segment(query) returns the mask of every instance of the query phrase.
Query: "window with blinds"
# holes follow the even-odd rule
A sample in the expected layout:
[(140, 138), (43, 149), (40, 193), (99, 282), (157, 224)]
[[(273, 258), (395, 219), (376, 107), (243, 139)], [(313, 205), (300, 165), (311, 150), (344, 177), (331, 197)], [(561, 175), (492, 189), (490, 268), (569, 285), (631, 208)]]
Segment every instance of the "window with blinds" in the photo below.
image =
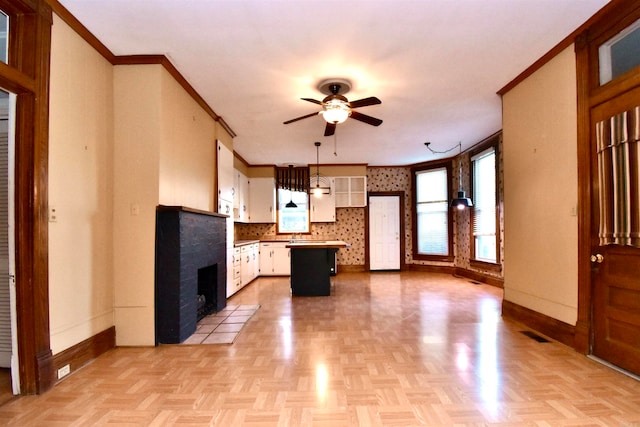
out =
[(448, 189), (448, 169), (444, 167), (438, 167), (433, 169), (419, 170), (415, 172), (416, 216), (416, 238), (417, 254), (422, 255), (432, 255), (449, 256), (449, 228)]
[(472, 222), (473, 232), (473, 252), (472, 256), (474, 260), (493, 263), (497, 263), (497, 251), (496, 192), (496, 157), (495, 148), (491, 147), (471, 157), (472, 166), (473, 206)]

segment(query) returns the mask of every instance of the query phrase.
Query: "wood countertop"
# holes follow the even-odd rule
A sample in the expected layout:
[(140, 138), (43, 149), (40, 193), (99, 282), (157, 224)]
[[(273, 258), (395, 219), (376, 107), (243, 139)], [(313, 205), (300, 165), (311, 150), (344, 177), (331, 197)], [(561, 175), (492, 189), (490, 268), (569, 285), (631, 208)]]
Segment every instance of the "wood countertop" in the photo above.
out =
[(298, 240), (289, 242), (285, 247), (293, 249), (316, 248), (344, 248), (352, 246), (344, 241), (330, 240), (324, 241), (314, 240)]

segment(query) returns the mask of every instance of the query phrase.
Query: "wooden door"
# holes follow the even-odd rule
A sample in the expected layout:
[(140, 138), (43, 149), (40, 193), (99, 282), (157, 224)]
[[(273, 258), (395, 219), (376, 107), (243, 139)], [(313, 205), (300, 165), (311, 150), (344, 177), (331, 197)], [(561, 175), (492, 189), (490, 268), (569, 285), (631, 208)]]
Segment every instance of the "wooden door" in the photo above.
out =
[(636, 88), (591, 109), (592, 146), (592, 213), (593, 223), (591, 228), (592, 266), (592, 354), (636, 374), (640, 373), (640, 171), (640, 101), (640, 88)]
[(369, 199), (369, 238), (370, 270), (400, 270), (400, 197), (396, 196), (376, 196)]

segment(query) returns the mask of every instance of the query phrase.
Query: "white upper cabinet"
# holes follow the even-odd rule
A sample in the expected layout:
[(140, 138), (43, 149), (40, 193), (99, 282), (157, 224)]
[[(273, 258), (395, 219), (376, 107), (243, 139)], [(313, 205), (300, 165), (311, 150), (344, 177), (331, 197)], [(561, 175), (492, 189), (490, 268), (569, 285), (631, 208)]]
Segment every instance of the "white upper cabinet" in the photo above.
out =
[(218, 197), (218, 213), (232, 216), (233, 203), (235, 190), (234, 189), (234, 179), (233, 156), (233, 152), (220, 141), (218, 139), (217, 144), (217, 175)]
[(323, 194), (319, 197), (316, 197), (313, 193), (313, 189), (316, 185), (316, 177), (312, 176), (310, 181), (311, 193), (309, 196), (310, 204), (310, 222), (335, 222), (335, 209), (336, 205), (335, 184), (335, 178), (324, 178), (324, 182), (319, 183), (321, 187), (325, 187), (328, 183), (330, 187), (330, 194)]
[(349, 177), (335, 177), (335, 207), (365, 207), (367, 202), (366, 180), (366, 176), (353, 176)]
[(234, 170), (234, 186), (235, 190), (234, 201), (234, 221), (239, 222), (247, 222), (249, 215), (249, 189), (248, 178), (241, 172), (237, 170)]
[(249, 215), (248, 222), (253, 223), (275, 223), (276, 219), (275, 184), (274, 178), (268, 178), (259, 177), (255, 178), (249, 178)]

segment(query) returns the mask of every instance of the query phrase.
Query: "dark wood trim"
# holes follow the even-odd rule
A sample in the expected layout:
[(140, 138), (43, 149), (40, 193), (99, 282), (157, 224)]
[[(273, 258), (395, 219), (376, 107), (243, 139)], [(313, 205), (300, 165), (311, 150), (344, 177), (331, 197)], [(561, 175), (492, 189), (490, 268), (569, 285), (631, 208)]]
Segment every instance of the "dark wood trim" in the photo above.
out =
[(593, 280), (590, 259), (592, 247), (598, 244), (592, 241), (597, 234), (595, 220), (597, 216), (593, 199), (592, 177), (595, 172), (595, 155), (592, 151), (591, 108), (596, 106), (640, 85), (640, 75), (637, 68), (602, 86), (599, 83), (599, 67), (598, 46), (640, 18), (640, 3), (636, 0), (614, 0), (596, 17), (589, 22), (589, 26), (576, 38), (577, 100), (578, 215), (578, 296), (577, 319), (573, 347), (579, 352), (587, 354), (591, 353), (593, 319), (591, 315), (592, 308)]
[(24, 91), (35, 92), (36, 88), (36, 84), (35, 80), (16, 69), (0, 61), (0, 83), (3, 89), (8, 90), (14, 93), (20, 93)]
[(67, 9), (56, 0), (45, 0), (50, 6), (55, 14), (59, 17), (83, 39), (101, 55), (106, 59), (113, 64), (116, 57), (100, 40), (96, 37)]
[(370, 229), (369, 218), (369, 201), (371, 197), (398, 197), (399, 201), (399, 223), (400, 245), (400, 270), (404, 270), (406, 266), (405, 261), (405, 224), (404, 220), (405, 216), (405, 191), (390, 191), (388, 192), (369, 192), (367, 195), (367, 205), (365, 209), (365, 237), (364, 241), (365, 247), (365, 268), (368, 272), (370, 268), (369, 233)]
[(492, 264), (476, 260), (475, 247), (475, 241), (473, 233), (475, 217), (475, 205), (470, 210), (469, 250), (470, 249), (469, 257), (472, 267), (474, 263), (484, 268), (484, 263), (487, 266), (496, 265), (499, 272), (502, 267), (498, 264), (501, 259), (500, 246), (501, 248), (500, 229), (500, 208), (502, 205), (500, 198), (500, 141), (501, 131), (491, 137), (473, 147), (469, 152), (469, 169), (470, 193), (469, 197), (473, 198), (475, 186), (474, 177), (474, 170), (472, 157), (492, 147), (495, 154), (495, 196), (496, 246), (496, 264)]
[(116, 56), (76, 18), (61, 4), (56, 0), (42, 0), (49, 4), (53, 11), (82, 38), (108, 61), (114, 65), (150, 65), (155, 64), (162, 65), (197, 103), (206, 113), (222, 126), (222, 127), (232, 138), (237, 136), (231, 128), (222, 117), (217, 114), (213, 110), (177, 69), (165, 55), (130, 55)]
[(495, 287), (504, 288), (504, 282), (503, 278), (493, 276), (485, 274), (481, 272), (471, 270), (458, 267), (456, 267), (455, 271), (455, 275), (464, 277), (472, 280), (481, 282)]
[(453, 275), (457, 273), (457, 268), (453, 266), (447, 265), (423, 264), (406, 264), (406, 270), (409, 271), (427, 272), (432, 273), (436, 273), (449, 274)]
[(608, 15), (622, 3), (630, 3), (637, 2), (637, 0), (613, 0), (602, 8), (588, 20), (561, 41), (549, 51), (497, 92), (501, 96), (507, 93), (530, 76), (541, 68), (561, 52), (574, 43), (576, 39), (588, 29), (596, 22), (602, 19), (602, 17)]
[(338, 265), (337, 269), (338, 271), (338, 275), (341, 273), (363, 273), (368, 271), (367, 267), (364, 265)]
[(16, 294), (17, 332), (21, 394), (42, 393), (53, 386), (53, 368), (50, 344), (48, 283), (48, 221), (47, 217), (48, 195), (49, 62), (51, 45), (52, 10), (43, 0), (34, 0), (27, 2), (20, 0), (0, 0), (0, 9), (8, 13), (10, 18), (10, 64), (0, 67), (0, 84), (17, 95), (15, 127), (15, 152)]
[(53, 366), (54, 374), (61, 368), (68, 364), (72, 373), (91, 362), (103, 354), (115, 347), (115, 325), (57, 354), (53, 358)]
[(417, 214), (416, 210), (417, 206), (416, 183), (416, 172), (445, 167), (447, 172), (447, 205), (450, 204), (452, 194), (451, 183), (453, 178), (452, 169), (452, 158), (447, 159), (439, 160), (421, 163), (414, 165), (410, 168), (410, 174), (412, 209), (411, 215), (412, 221), (412, 259), (422, 261), (449, 262), (454, 262), (453, 247), (454, 238), (453, 237), (453, 216), (452, 209), (448, 208), (448, 232), (449, 240), (448, 245), (449, 255), (427, 255), (418, 253), (417, 236)]
[(592, 207), (591, 198), (592, 191), (591, 184), (590, 120), (589, 95), (589, 52), (586, 33), (576, 39), (577, 101), (577, 154), (578, 202), (577, 206), (578, 216), (578, 295), (577, 318), (573, 345), (576, 350), (584, 354), (590, 353), (591, 349), (590, 339), (591, 321), (591, 266), (589, 261), (591, 249), (591, 211)]
[(573, 348), (574, 340), (575, 328), (571, 325), (509, 301), (503, 299), (502, 308), (502, 315), (503, 317), (512, 319), (561, 343)]

